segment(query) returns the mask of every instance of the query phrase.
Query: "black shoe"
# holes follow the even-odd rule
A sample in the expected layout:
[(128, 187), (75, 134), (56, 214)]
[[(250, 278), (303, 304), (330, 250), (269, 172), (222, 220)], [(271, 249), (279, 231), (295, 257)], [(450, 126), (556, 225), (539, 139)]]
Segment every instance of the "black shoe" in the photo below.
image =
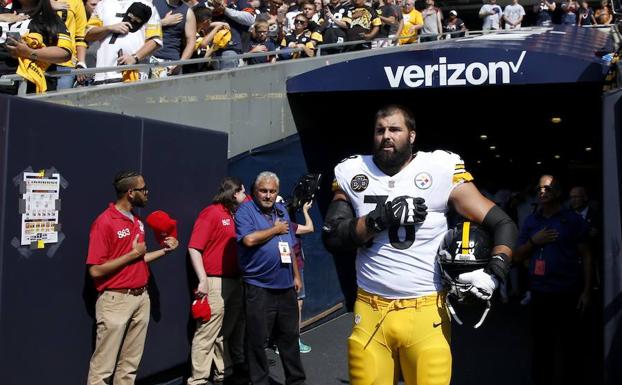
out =
[(243, 363), (233, 365), (233, 373), (225, 379), (225, 385), (249, 385), (250, 381), (247, 364)]

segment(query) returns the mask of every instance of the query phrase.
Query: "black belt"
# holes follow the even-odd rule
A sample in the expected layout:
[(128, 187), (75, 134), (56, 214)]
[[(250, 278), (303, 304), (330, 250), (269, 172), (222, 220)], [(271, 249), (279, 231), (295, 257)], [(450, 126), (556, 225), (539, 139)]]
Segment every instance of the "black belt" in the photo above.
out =
[(136, 288), (108, 288), (104, 290), (107, 291), (126, 294), (129, 295), (137, 296), (141, 295), (147, 290), (147, 286), (142, 286), (144, 287)]

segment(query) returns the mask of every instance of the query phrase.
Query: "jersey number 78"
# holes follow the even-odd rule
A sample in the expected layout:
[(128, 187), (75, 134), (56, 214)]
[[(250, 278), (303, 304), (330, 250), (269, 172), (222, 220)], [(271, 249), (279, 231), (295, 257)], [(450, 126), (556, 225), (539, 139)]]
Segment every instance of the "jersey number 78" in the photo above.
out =
[[(389, 227), (388, 231), (389, 239), (391, 244), (394, 248), (402, 250), (407, 249), (414, 243), (416, 231), (415, 230), (415, 226), (403, 226), (396, 224)], [(364, 203), (376, 204), (376, 206), (385, 204), (389, 196), (383, 195), (364, 195)], [(398, 231), (400, 227), (404, 227), (405, 231), (405, 236), (404, 240), (399, 239)]]

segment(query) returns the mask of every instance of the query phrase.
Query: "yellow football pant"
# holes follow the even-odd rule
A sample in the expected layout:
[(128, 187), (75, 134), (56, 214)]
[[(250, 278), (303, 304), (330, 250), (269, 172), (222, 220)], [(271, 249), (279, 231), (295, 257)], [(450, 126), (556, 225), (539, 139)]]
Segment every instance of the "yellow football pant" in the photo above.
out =
[(391, 300), (376, 296), (359, 289), (354, 309), (354, 324), (352, 333), (348, 340), (350, 381), (352, 385), (393, 385), (398, 383), (400, 370), (407, 385), (446, 385), (450, 384), (452, 363), (450, 347), (450, 320), (445, 308), (445, 298), (441, 293), (418, 298)]

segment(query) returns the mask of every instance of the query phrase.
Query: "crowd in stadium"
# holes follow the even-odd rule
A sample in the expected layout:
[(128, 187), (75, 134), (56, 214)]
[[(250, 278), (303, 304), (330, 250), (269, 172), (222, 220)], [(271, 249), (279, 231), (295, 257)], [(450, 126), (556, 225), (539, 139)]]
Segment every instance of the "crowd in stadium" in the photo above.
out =
[[(16, 73), (27, 80), (28, 92), (42, 93), (50, 90), (97, 84), (134, 81), (149, 77), (163, 77), (185, 73), (302, 58), (335, 53), (464, 36), (467, 27), (455, 10), (443, 10), (436, 6), (434, 0), (425, 0), (420, 11), (415, 8), (415, 0), (382, 0), (370, 2), (361, 0), (197, 0), (0, 0), (0, 75)], [(567, 0), (558, 5), (553, 1), (543, 0), (532, 8), (536, 25), (547, 26), (557, 23), (581, 26), (612, 23), (612, 13), (606, 1), (594, 11), (586, 1)], [(525, 8), (516, 0), (503, 8), (494, 0), (490, 0), (478, 11), (482, 30), (515, 29), (525, 26)], [(192, 58), (213, 58), (209, 62), (182, 66), (176, 65), (151, 66), (149, 70), (132, 69), (84, 75), (45, 76), (45, 72), (162, 62)], [(17, 86), (0, 86), (0, 92), (16, 93)], [(239, 58), (243, 53), (253, 53), (252, 57)], [(479, 25), (470, 25), (471, 30), (481, 29)], [(261, 52), (272, 52), (264, 56)]]

